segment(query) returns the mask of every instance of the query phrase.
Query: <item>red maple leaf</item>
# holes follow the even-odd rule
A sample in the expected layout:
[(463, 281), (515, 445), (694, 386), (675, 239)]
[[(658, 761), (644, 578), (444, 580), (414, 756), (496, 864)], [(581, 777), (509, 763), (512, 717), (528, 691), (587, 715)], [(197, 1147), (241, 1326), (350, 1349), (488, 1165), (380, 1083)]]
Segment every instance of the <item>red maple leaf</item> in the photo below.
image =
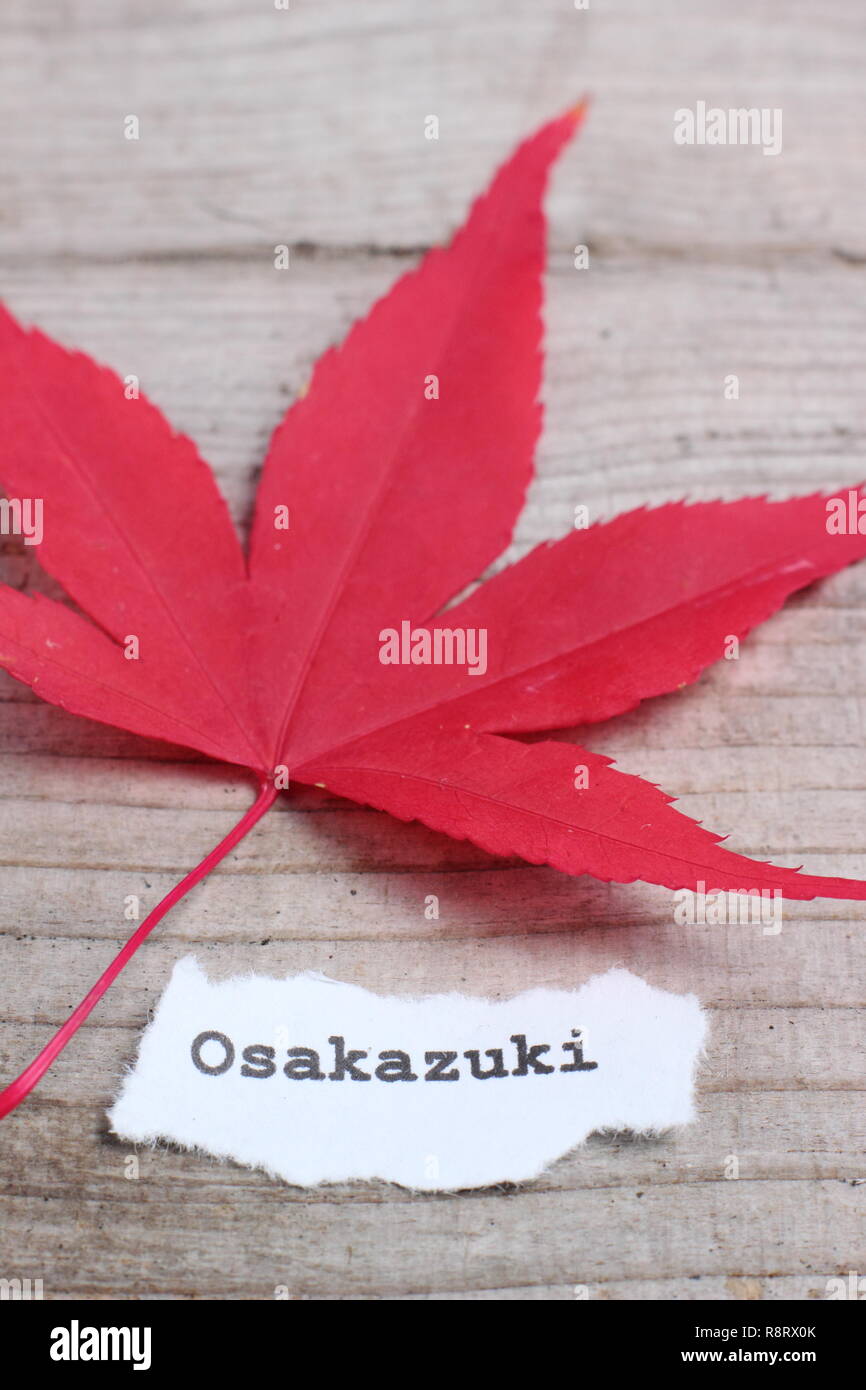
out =
[(153, 910), (39, 1058), (0, 1096), (1, 1115), (27, 1094), (158, 920), (268, 811), (285, 780), (313, 785), (503, 854), (610, 881), (783, 893), (792, 898), (866, 897), (864, 882), (808, 876), (741, 857), (672, 806), (664, 792), (571, 742), (524, 742), (510, 735), (603, 720), (695, 679), (725, 648), (775, 611), (790, 593), (864, 555), (866, 536), (828, 533), (826, 499), (819, 495), (773, 503), (764, 498), (642, 509), (539, 547), (444, 613), (442, 609), (506, 548), (530, 478), (541, 418), (541, 289), (546, 245), (541, 201), (550, 164), (581, 120), (579, 107), (542, 128), (505, 163), (449, 248), (434, 250), (318, 362), (308, 393), (288, 411), (267, 453), (246, 560), (210, 472), (190, 443), (112, 373), (0, 313), (0, 476), (9, 496), (45, 504), (39, 559), (82, 612), (43, 597), (0, 588), (0, 664), (47, 700), (83, 716), (190, 748), (257, 773), (259, 797), (232, 833)]

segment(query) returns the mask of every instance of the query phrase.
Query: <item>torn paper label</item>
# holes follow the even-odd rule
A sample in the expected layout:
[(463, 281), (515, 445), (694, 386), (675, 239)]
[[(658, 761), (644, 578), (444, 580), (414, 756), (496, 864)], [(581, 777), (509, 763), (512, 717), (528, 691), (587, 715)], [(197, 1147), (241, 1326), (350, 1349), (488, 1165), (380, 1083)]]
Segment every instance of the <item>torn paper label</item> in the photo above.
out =
[(116, 1134), (131, 1141), (169, 1140), (270, 1171), (297, 1185), (379, 1177), (414, 1189), (444, 1190), (530, 1179), (596, 1129), (660, 1130), (691, 1120), (693, 1076), (706, 1029), (697, 998), (658, 990), (624, 969), (611, 970), (573, 991), (536, 989), (499, 1003), (453, 994), (419, 998), (384, 997), (313, 973), (280, 980), (258, 976), (211, 983), (193, 957), (179, 961), (109, 1119)]

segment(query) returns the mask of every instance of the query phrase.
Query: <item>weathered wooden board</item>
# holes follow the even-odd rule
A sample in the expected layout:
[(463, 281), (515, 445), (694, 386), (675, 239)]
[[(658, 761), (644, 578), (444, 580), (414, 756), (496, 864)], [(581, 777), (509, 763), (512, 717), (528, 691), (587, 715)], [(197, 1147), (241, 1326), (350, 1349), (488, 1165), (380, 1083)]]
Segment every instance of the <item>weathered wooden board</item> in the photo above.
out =
[[(281, 1284), (298, 1297), (565, 1299), (823, 1298), (829, 1276), (866, 1266), (862, 912), (845, 902), (787, 904), (778, 936), (754, 926), (677, 926), (670, 892), (640, 885), (607, 886), (504, 860), (311, 792), (278, 807), (200, 889), (170, 915), (27, 1105), (0, 1126), (0, 1275), (43, 1278), (46, 1296), (271, 1298)], [(861, 97), (866, 30), (857, 0), (736, 0), (721, 10), (709, 0), (617, 0), (579, 12), (568, 0), (377, 1), (332, 7), (296, 0), (285, 13), (257, 0), (6, 2), (0, 24), (0, 291), (20, 315), (130, 373), (212, 460), (239, 527), (245, 528), (266, 439), (320, 354), (425, 247), (446, 237), (511, 141), (588, 89), (596, 100), (585, 136), (563, 159), (552, 188), (545, 429), (536, 481), (510, 554), (569, 529), (577, 503), (601, 517), (644, 502), (837, 487), (862, 478), (866, 425), (866, 205)], [(109, 1135), (104, 1113), (176, 959), (194, 950), (213, 975), (319, 969), (383, 992), (459, 989), (501, 997), (532, 984), (574, 984), (613, 964), (627, 964), (656, 985), (701, 996), (712, 1023), (695, 1126), (649, 1139), (601, 1134), (526, 1187), (427, 1198), (381, 1184), (299, 1191), (247, 1170), (163, 1147), (140, 1153), (140, 1178), (128, 1180), (127, 1149)], [(130, 893), (147, 909), (234, 824), (251, 794), (244, 777), (182, 752), (72, 719), (0, 675), (0, 1075), (11, 1076), (43, 1043), (114, 952)], [(866, 565), (803, 595), (694, 687), (578, 736), (671, 791), (740, 850), (820, 872), (866, 875)], [(784, 152), (675, 147), (672, 111), (696, 101), (783, 108)], [(19, 544), (4, 542), (0, 566), (8, 583), (46, 586)], [(273, 269), (276, 244), (291, 247), (289, 272)], [(424, 895), (440, 896), (440, 920), (424, 920)], [(140, 141), (122, 138), (127, 114), (141, 118)], [(424, 117), (440, 116), (440, 140), (424, 140)], [(590, 246), (589, 270), (573, 268), (575, 245)], [(722, 395), (728, 374), (740, 377), (739, 400)]]
[[(253, 254), (278, 242), (352, 250), (424, 246), (455, 225), (492, 166), (531, 125), (589, 92), (596, 106), (581, 152), (568, 155), (550, 208), (555, 228), (570, 234), (577, 205), (591, 212), (591, 238), (686, 257), (714, 252), (740, 264), (742, 255), (814, 246), (862, 256), (866, 247), (859, 108), (865, 39), (857, 0), (827, 0), (818, 17), (810, 0), (732, 0), (722, 8), (707, 0), (616, 0), (577, 11), (572, 0), (437, 0), (376, 0), (323, 7), (314, 0), (291, 0), (288, 12), (255, 0), (156, 0), (120, 7), (112, 0), (55, 0), (34, 10), (27, 0), (7, 0), (0, 114), (10, 155), (11, 199), (5, 197), (1, 244), (11, 258), (30, 263), (34, 255), (102, 260)], [(783, 108), (783, 157), (764, 157), (759, 149), (677, 148), (672, 139), (673, 111), (702, 98), (710, 105)], [(141, 139), (125, 140), (122, 121), (131, 113), (140, 119)], [(439, 141), (423, 137), (427, 114), (440, 117)]]

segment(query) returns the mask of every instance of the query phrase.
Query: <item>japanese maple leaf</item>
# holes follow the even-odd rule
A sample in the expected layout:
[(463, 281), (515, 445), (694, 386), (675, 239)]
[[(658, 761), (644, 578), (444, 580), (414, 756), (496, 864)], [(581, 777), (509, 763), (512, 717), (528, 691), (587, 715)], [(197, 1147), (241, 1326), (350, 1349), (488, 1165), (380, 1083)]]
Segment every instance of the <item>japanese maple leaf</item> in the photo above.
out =
[(0, 590), (0, 664), (44, 698), (79, 715), (188, 747), (256, 773), (260, 797), (231, 833), (147, 918), (42, 1054), (0, 1097), (0, 1114), (14, 1107), (35, 1083), (154, 925), (266, 813), (288, 776), (505, 855), (608, 881), (644, 880), (674, 889), (777, 890), (792, 898), (866, 897), (864, 882), (806, 875), (742, 857), (674, 807), (663, 791), (571, 742), (524, 742), (511, 736), (603, 720), (686, 684), (799, 588), (864, 555), (866, 536), (828, 533), (826, 499), (817, 495), (776, 503), (762, 498), (638, 510), (541, 546), (442, 613), (507, 545), (525, 495), (541, 421), (541, 306), (545, 245), (542, 199), (550, 164), (580, 122), (580, 107), (549, 123), (515, 151), (448, 248), (434, 250), (317, 363), (310, 387), (278, 426), (266, 458), (246, 560), (212, 476), (195, 449), (145, 398), (129, 399), (118, 376), (0, 313), (0, 476), (9, 496), (45, 504), (39, 559), (80, 609), (7, 587)]

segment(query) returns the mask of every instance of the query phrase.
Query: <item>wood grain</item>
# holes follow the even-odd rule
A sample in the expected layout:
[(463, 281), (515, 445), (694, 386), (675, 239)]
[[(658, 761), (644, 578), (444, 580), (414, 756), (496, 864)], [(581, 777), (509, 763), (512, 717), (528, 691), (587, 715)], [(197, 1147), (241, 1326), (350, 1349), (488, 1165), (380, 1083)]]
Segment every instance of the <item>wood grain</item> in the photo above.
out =
[[(828, 1277), (866, 1266), (866, 1075), (862, 1037), (864, 940), (860, 909), (844, 902), (787, 903), (778, 937), (749, 926), (676, 926), (671, 893), (644, 885), (607, 886), (488, 856), (312, 791), (282, 803), (199, 890), (168, 917), (31, 1100), (0, 1127), (0, 1276), (43, 1278), (46, 1297), (270, 1299), (282, 1284), (297, 1298), (516, 1299), (823, 1299)], [(368, 1), (362, 7), (295, 0), (286, 14), (254, 0), (152, 0), (148, 5), (7, 1), (2, 14), (0, 287), (16, 313), (130, 373), (208, 456), (243, 531), (267, 438), (322, 351), (428, 246), (446, 238), (497, 161), (536, 122), (590, 89), (595, 103), (584, 138), (564, 157), (551, 192), (545, 430), (536, 481), (508, 558), (569, 527), (578, 502), (597, 517), (665, 499), (835, 488), (862, 478), (866, 415), (866, 202), (861, 98), (866, 32), (856, 0), (731, 0), (624, 0), (578, 12), (564, 0)], [(163, 1147), (141, 1151), (139, 1179), (126, 1179), (126, 1147), (109, 1135), (104, 1113), (176, 959), (194, 950), (212, 975), (321, 969), (381, 992), (459, 989), (500, 998), (529, 985), (573, 985), (615, 963), (706, 1002), (712, 1024), (693, 1127), (652, 1138), (598, 1134), (531, 1185), (430, 1197), (371, 1183), (303, 1191), (229, 1164)], [(115, 951), (128, 894), (151, 906), (235, 822), (251, 794), (245, 778), (180, 751), (72, 719), (0, 674), (0, 1067), (5, 1078), (31, 1058)], [(805, 593), (694, 687), (575, 736), (663, 786), (741, 851), (826, 873), (866, 876), (866, 566)], [(674, 146), (672, 111), (696, 101), (783, 108), (784, 152)], [(6, 582), (49, 588), (21, 547), (7, 539), (0, 561)], [(424, 895), (440, 895), (440, 921), (423, 919)], [(274, 245), (290, 246), (291, 270), (274, 271)], [(141, 140), (123, 140), (123, 118), (139, 115)], [(440, 141), (423, 139), (426, 114), (440, 115)], [(573, 268), (574, 245), (590, 247), (589, 270)], [(740, 377), (739, 400), (723, 398), (728, 373)]]

